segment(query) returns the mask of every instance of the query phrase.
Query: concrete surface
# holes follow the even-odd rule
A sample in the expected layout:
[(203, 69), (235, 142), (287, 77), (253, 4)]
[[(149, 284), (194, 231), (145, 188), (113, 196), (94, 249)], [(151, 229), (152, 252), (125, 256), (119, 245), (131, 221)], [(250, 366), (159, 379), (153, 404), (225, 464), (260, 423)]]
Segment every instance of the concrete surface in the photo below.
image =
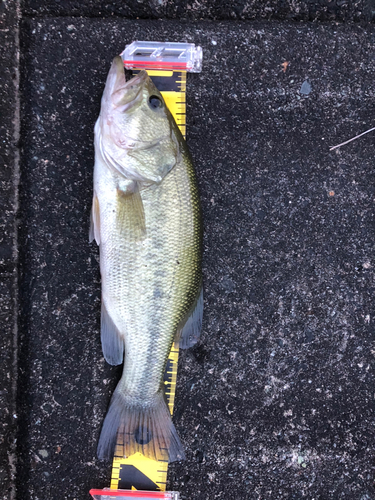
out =
[(272, 22), (217, 22), (129, 21), (121, 19), (25, 18), (22, 24), (22, 150), (20, 204), (20, 317), (18, 413), (19, 417), (17, 499), (88, 499), (89, 488), (109, 486), (110, 464), (96, 460), (95, 449), (106, 407), (120, 371), (104, 364), (99, 339), (100, 289), (97, 247), (88, 244), (93, 162), (93, 126), (98, 113), (104, 82), (112, 57), (133, 39), (187, 40), (203, 45), (205, 66), (201, 75), (188, 75), (188, 143), (195, 161), (201, 191), (205, 229), (204, 246), (205, 306), (204, 331), (200, 344), (181, 355), (174, 423), (186, 447), (187, 461), (170, 466), (168, 489), (180, 490), (183, 499), (295, 499), (375, 499), (374, 358), (375, 353), (374, 308), (374, 135), (367, 136), (333, 153), (329, 147), (373, 126), (375, 61), (373, 54), (375, 35), (374, 26)]
[(15, 403), (16, 381), (16, 346), (17, 324), (17, 269), (16, 234), (17, 192), (19, 157), (18, 150), (19, 127), (18, 84), (18, 28), (19, 6), (17, 1), (9, 3), (1, 2), (0, 7), (0, 161), (0, 311), (1, 325), (0, 348), (0, 479), (1, 488), (0, 499), (12, 498), (15, 492), (14, 478), (16, 463), (15, 449), (16, 429), (16, 407)]
[(182, 20), (197, 20), (201, 19), (226, 20), (246, 20), (253, 19), (311, 21), (372, 21), (375, 17), (375, 0), (264, 0), (260, 1), (254, 0), (153, 0), (146, 1), (142, 0), (116, 0), (101, 2), (94, 0), (46, 0), (23, 0), (23, 10), (25, 15), (38, 16), (73, 16), (103, 17), (122, 16), (129, 18), (142, 18), (151, 19), (166, 18)]

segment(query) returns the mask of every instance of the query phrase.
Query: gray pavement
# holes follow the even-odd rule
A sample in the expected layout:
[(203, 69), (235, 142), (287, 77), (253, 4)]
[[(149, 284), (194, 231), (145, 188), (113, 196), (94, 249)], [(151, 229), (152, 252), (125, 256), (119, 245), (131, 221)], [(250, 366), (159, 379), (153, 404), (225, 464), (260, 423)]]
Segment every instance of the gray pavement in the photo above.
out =
[[(188, 143), (195, 161), (201, 193), (205, 228), (204, 241), (205, 314), (201, 343), (181, 355), (174, 422), (186, 449), (187, 461), (170, 465), (168, 489), (178, 489), (185, 500), (233, 497), (237, 499), (375, 499), (374, 325), (374, 136), (370, 134), (332, 153), (329, 147), (373, 126), (375, 60), (373, 54), (375, 33), (373, 25), (268, 22), (191, 22), (113, 19), (25, 17), (21, 24), (22, 126), (19, 244), (20, 301), (18, 363), (17, 499), (88, 499), (89, 488), (109, 486), (110, 464), (96, 460), (96, 445), (105, 411), (121, 370), (107, 366), (102, 356), (99, 337), (100, 285), (97, 248), (87, 242), (92, 184), (93, 154), (93, 126), (99, 110), (101, 94), (111, 59), (134, 39), (187, 40), (203, 45), (204, 71), (188, 78)], [(10, 328), (5, 338), (13, 339)]]
[(16, 382), (17, 378), (16, 359), (17, 350), (16, 345), (18, 308), (17, 303), (17, 255), (16, 218), (18, 205), (17, 194), (19, 159), (18, 141), (19, 137), (18, 48), (18, 19), (19, 15), (18, 2), (6, 3), (1, 1), (0, 6), (0, 313), (1, 323), (0, 352), (0, 483), (2, 487), (0, 491), (0, 499), (13, 498), (15, 493), (14, 477), (16, 462), (15, 446), (16, 432)]
[(108, 17), (117, 16), (130, 18), (153, 19), (167, 18), (172, 19), (193, 21), (202, 19), (221, 20), (248, 20), (255, 19), (278, 20), (313, 21), (334, 21), (355, 22), (370, 21), (375, 19), (375, 0), (261, 0), (202, 0), (198, 1), (186, 0), (151, 0), (147, 1), (119, 0), (113, 0), (109, 2), (99, 2), (95, 0), (23, 0), (23, 13), (29, 16), (67, 16)]

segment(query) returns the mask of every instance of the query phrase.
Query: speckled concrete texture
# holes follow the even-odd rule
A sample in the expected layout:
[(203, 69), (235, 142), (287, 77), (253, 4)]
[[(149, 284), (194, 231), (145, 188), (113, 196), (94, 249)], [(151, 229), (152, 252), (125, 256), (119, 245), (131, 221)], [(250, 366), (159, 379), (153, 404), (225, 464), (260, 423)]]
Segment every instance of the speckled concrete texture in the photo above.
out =
[(374, 359), (375, 354), (374, 305), (374, 134), (331, 153), (329, 147), (373, 126), (375, 61), (373, 54), (375, 31), (372, 27), (255, 22), (251, 23), (189, 23), (67, 18), (23, 21), (23, 136), (20, 239), (22, 320), (20, 345), (18, 497), (22, 499), (88, 499), (89, 488), (109, 486), (110, 464), (96, 460), (96, 445), (108, 401), (120, 372), (104, 363), (99, 340), (100, 285), (97, 247), (88, 244), (93, 162), (93, 129), (110, 60), (134, 39), (185, 40), (203, 45), (204, 72), (188, 77), (188, 143), (196, 164), (204, 216), (204, 251), (205, 304), (204, 331), (199, 345), (181, 355), (174, 422), (186, 448), (187, 461), (170, 465), (168, 489), (179, 490), (184, 500), (235, 498), (240, 500), (309, 499), (375, 499)]
[(253, 0), (151, 0), (147, 1), (141, 0), (114, 0), (110, 2), (101, 2), (94, 0), (46, 0), (23, 0), (23, 8), (25, 15), (40, 16), (69, 16), (73, 15), (93, 17), (102, 17), (123, 16), (129, 18), (140, 18), (153, 19), (164, 18), (186, 20), (210, 19), (215, 20), (247, 20), (252, 19), (312, 21), (370, 21), (375, 19), (375, 0)]
[(15, 452), (16, 423), (15, 406), (16, 377), (17, 293), (16, 241), (15, 236), (17, 205), (18, 149), (19, 112), (17, 88), (18, 74), (18, 2), (8, 3), (0, 2), (0, 159), (0, 313), (1, 325), (0, 348), (0, 480), (1, 487), (0, 496), (2, 500), (13, 498), (14, 490), (14, 477), (16, 461)]

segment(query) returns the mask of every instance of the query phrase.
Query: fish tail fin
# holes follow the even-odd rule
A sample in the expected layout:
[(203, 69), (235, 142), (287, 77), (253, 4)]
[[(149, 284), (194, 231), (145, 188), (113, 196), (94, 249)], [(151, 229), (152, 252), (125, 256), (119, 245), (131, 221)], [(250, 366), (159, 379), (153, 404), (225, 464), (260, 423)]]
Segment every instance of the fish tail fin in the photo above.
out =
[(98, 445), (97, 453), (99, 459), (112, 459), (114, 454), (128, 457), (138, 452), (149, 458), (157, 460), (167, 460), (171, 462), (185, 459), (184, 450), (172, 421), (170, 412), (168, 408), (162, 391), (156, 394), (152, 401), (143, 405), (136, 404), (120, 390), (116, 390), (112, 398), (109, 409), (104, 421)]

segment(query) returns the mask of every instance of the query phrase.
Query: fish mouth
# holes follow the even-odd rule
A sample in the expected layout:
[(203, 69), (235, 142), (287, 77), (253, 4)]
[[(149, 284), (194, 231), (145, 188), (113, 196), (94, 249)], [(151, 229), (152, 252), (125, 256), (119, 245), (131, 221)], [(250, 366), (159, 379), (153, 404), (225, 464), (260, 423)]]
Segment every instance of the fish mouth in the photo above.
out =
[(134, 85), (140, 85), (144, 83), (147, 80), (148, 76), (147, 72), (145, 70), (141, 70), (140, 72), (128, 80), (123, 87), (123, 89), (129, 88), (130, 87)]
[(119, 111), (123, 113), (128, 112), (138, 104), (142, 99), (144, 86), (145, 86), (149, 77), (146, 71), (142, 70), (142, 71), (129, 80), (112, 94), (112, 100), (115, 106)]

